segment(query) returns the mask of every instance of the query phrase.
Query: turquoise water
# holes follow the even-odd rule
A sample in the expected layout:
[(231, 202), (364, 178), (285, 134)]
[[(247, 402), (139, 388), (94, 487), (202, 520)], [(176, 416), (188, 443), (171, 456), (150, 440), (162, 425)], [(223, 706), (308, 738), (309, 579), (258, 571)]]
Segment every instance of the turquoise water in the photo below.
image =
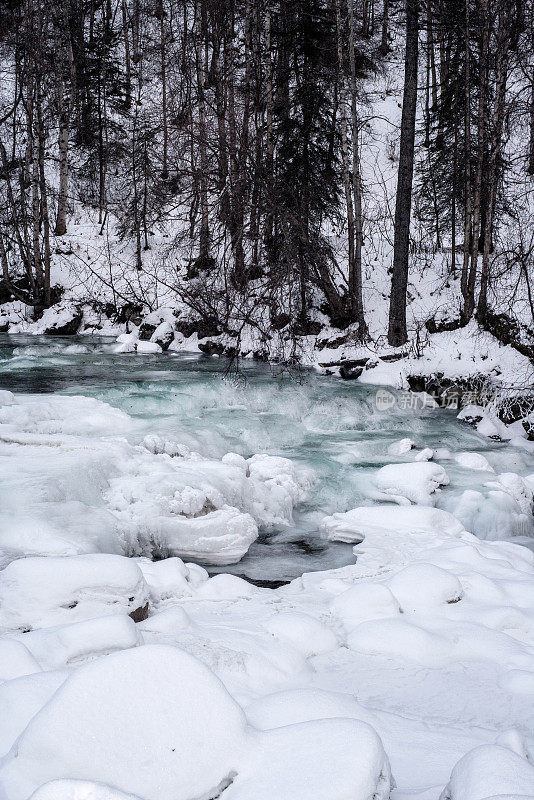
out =
[[(404, 408), (399, 393), (394, 408), (379, 412), (375, 402), (377, 387), (323, 376), (308, 369), (288, 375), (266, 365), (242, 360), (237, 374), (224, 359), (188, 353), (147, 356), (113, 353), (113, 341), (86, 337), (61, 338), (0, 335), (0, 388), (25, 393), (84, 395), (99, 399), (126, 412), (134, 419), (134, 439), (153, 432), (185, 443), (207, 456), (220, 457), (230, 450), (246, 456), (259, 453), (282, 455), (313, 469), (318, 479), (306, 500), (296, 509), (293, 526), (260, 536), (241, 563), (225, 570), (257, 579), (274, 580), (287, 579), (306, 571), (334, 567), (355, 561), (350, 546), (325, 543), (318, 530), (324, 515), (369, 503), (369, 487), (373, 473), (386, 463), (412, 459), (411, 455), (396, 458), (387, 453), (389, 444), (410, 436), (418, 446), (484, 453), (497, 472), (512, 471), (524, 475), (534, 472), (534, 457), (525, 451), (485, 439), (464, 423), (457, 421), (455, 411)], [(437, 505), (450, 509), (464, 489), (482, 489), (489, 475), (463, 469), (446, 457), (442, 462), (452, 481), (444, 490)]]

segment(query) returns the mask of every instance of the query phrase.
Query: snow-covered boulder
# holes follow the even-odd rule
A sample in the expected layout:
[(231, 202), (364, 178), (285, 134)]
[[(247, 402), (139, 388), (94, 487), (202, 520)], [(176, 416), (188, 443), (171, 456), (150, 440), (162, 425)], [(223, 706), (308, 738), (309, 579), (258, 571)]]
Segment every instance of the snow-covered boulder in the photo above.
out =
[(0, 766), (0, 782), (6, 800), (24, 800), (46, 782), (59, 778), (97, 781), (147, 800), (188, 800), (192, 798), (211, 797), (231, 781), (244, 757), (247, 744), (245, 715), (220, 682), (203, 664), (178, 648), (162, 645), (148, 645), (108, 656), (76, 670), (56, 693), (53, 698), (31, 721), (18, 741), (17, 747)]
[(240, 771), (221, 797), (227, 800), (388, 800), (393, 783), (388, 760), (380, 739), (371, 726), (354, 719), (320, 719), (264, 731), (259, 739), (259, 747), (249, 765)]
[(149, 588), (151, 605), (157, 605), (163, 601), (191, 595), (196, 587), (208, 580), (208, 574), (206, 570), (196, 564), (185, 564), (179, 557), (172, 557), (158, 561), (152, 561), (147, 558), (138, 558), (137, 562)]
[(388, 582), (389, 588), (399, 603), (404, 612), (415, 613), (432, 613), (438, 605), (457, 603), (463, 596), (462, 585), (455, 575), (433, 564), (417, 563), (408, 566), (392, 577)]
[(122, 792), (114, 787), (90, 781), (58, 779), (48, 782), (35, 791), (29, 800), (144, 800), (132, 794)]
[(138, 565), (132, 560), (121, 556), (105, 554), (90, 554), (77, 556), (55, 557), (32, 557), (11, 562), (0, 574), (0, 630), (28, 630), (83, 620), (105, 615), (121, 613), (130, 614), (148, 603), (148, 589)]
[(5, 681), (9, 681), (24, 676), (36, 673), (40, 671), (41, 667), (27, 647), (23, 643), (13, 639), (2, 638), (0, 641), (0, 682)]
[(159, 354), (162, 352), (162, 348), (157, 342), (150, 341), (138, 340), (136, 347), (137, 353), (142, 354)]
[(415, 443), (412, 439), (408, 438), (404, 438), (400, 440), (395, 442), (394, 442), (388, 447), (387, 451), (389, 455), (400, 456), (405, 454), (415, 447)]
[(433, 534), (448, 536), (456, 536), (464, 530), (462, 524), (451, 514), (443, 510), (418, 506), (410, 506), (394, 508), (389, 505), (364, 506), (356, 508), (344, 513), (337, 513), (323, 519), (321, 526), (329, 540), (356, 544), (374, 536), (389, 536), (399, 538), (406, 535)]
[(0, 704), (2, 724), (0, 726), (0, 757), (6, 755), (32, 718), (40, 711), (66, 679), (68, 675), (67, 670), (53, 670), (51, 671), (42, 671), (12, 680), (6, 681), (0, 685)]
[(283, 612), (275, 615), (266, 621), (263, 626), (268, 633), (273, 637), (289, 644), (308, 658), (335, 650), (339, 644), (333, 632), (323, 624), (306, 613), (296, 612)]
[(143, 642), (138, 625), (127, 615), (115, 614), (51, 628), (46, 628), (18, 635), (18, 643), (23, 643), (45, 669), (55, 669), (75, 665), (115, 651), (137, 646)]
[(168, 349), (174, 338), (174, 327), (169, 321), (162, 321), (156, 328), (150, 338), (150, 341), (159, 345), (163, 351)]
[(419, 505), (432, 506), (435, 502), (435, 495), (439, 490), (441, 486), (449, 484), (449, 479), (443, 467), (436, 463), (422, 462), (415, 462), (411, 463), (395, 464), (386, 465), (379, 470), (374, 477), (374, 483), (381, 492), (390, 496), (392, 500), (400, 504), (414, 503)]
[(534, 766), (515, 752), (503, 746), (487, 744), (475, 748), (462, 757), (452, 771), (450, 780), (440, 796), (440, 800), (503, 800), (532, 800), (534, 796)]
[(329, 607), (332, 614), (342, 622), (345, 628), (349, 631), (353, 629), (362, 622), (366, 620), (393, 617), (400, 614), (401, 610), (398, 602), (390, 589), (383, 584), (377, 583), (358, 584), (358, 583), (339, 595), (331, 601)]
[(461, 452), (455, 455), (455, 460), (458, 465), (466, 469), (477, 471), (483, 471), (494, 472), (493, 468), (485, 457), (481, 454), (473, 452)]

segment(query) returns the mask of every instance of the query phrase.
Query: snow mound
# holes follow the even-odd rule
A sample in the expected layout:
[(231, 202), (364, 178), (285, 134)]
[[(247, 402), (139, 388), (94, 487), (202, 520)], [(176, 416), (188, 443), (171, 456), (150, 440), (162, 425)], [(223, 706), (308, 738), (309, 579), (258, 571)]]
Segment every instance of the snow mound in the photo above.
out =
[(330, 601), (330, 610), (343, 624), (346, 629), (350, 631), (362, 622), (367, 620), (394, 617), (400, 613), (399, 603), (389, 588), (383, 584), (376, 583), (356, 584)]
[(425, 506), (431, 506), (435, 504), (436, 494), (442, 485), (448, 485), (450, 481), (443, 467), (438, 464), (426, 462), (414, 462), (399, 464), (390, 464), (381, 468), (374, 477), (374, 484), (385, 494), (391, 496), (392, 500), (402, 505), (413, 503)]
[(65, 780), (59, 779), (48, 782), (34, 792), (31, 796), (30, 800), (143, 800), (132, 794), (127, 794), (118, 790), (113, 787), (102, 784), (89, 781), (77, 780)]
[(468, 752), (454, 767), (450, 780), (441, 795), (440, 800), (490, 800), (497, 797), (509, 800), (534, 798), (534, 766), (519, 755), (506, 747), (498, 745), (481, 745)]
[(266, 731), (261, 734), (261, 745), (248, 768), (244, 768), (221, 797), (225, 800), (327, 800), (385, 800), (390, 797), (392, 782), (389, 764), (380, 739), (371, 726), (353, 719), (321, 719)]
[(243, 713), (216, 677), (200, 662), (179, 649), (163, 645), (149, 645), (111, 655), (76, 670), (48, 703), (31, 721), (17, 743), (17, 747), (0, 766), (0, 782), (7, 800), (25, 800), (44, 783), (59, 778), (94, 780), (149, 800), (190, 800), (194, 797), (213, 796), (230, 780), (243, 756), (246, 740), (246, 721)]
[(405, 438), (393, 443), (389, 446), (387, 451), (389, 455), (399, 456), (405, 454), (415, 447), (415, 442), (409, 438)]
[(43, 707), (66, 679), (67, 671), (49, 671), (47, 672), (40, 672), (13, 680), (6, 681), (0, 685), (0, 706), (2, 722), (0, 726), (0, 758), (9, 752), (12, 746), (31, 720)]
[(410, 565), (399, 572), (389, 580), (389, 588), (400, 604), (403, 611), (413, 613), (431, 613), (436, 606), (458, 602), (463, 597), (463, 591), (461, 583), (455, 575), (432, 564), (419, 563)]
[(142, 643), (141, 635), (138, 627), (130, 617), (117, 614), (50, 628), (19, 634), (19, 638), (44, 668), (55, 669), (78, 664), (102, 655), (136, 646)]
[(32, 557), (11, 562), (0, 574), (0, 630), (28, 630), (62, 624), (122, 612), (127, 615), (148, 603), (148, 588), (135, 561), (121, 556), (104, 554), (90, 554), (77, 556), (55, 557)]
[(322, 520), (321, 526), (331, 541), (338, 541), (356, 544), (375, 536), (389, 535), (395, 537), (423, 534), (439, 534), (445, 536), (458, 536), (464, 529), (462, 525), (452, 514), (442, 510), (417, 506), (408, 506), (394, 509), (389, 505), (377, 505), (368, 507), (364, 506), (356, 508), (344, 513), (336, 513)]
[(461, 452), (455, 455), (455, 460), (462, 468), (478, 471), (483, 471), (494, 472), (493, 468), (482, 454), (471, 452)]
[(35, 673), (40, 671), (41, 667), (30, 651), (23, 643), (16, 640), (3, 638), (5, 639), (0, 639), (0, 682), (12, 680), (17, 678)]
[(307, 658), (327, 653), (336, 649), (338, 645), (337, 639), (332, 631), (320, 622), (309, 615), (301, 612), (282, 612), (272, 617), (264, 623), (263, 627), (274, 637), (293, 646)]
[(185, 564), (179, 557), (171, 557), (160, 561), (152, 561), (146, 558), (137, 558), (137, 563), (149, 588), (151, 605), (155, 606), (168, 599), (175, 599), (186, 596), (191, 596), (196, 588), (209, 579), (205, 569), (195, 564)]

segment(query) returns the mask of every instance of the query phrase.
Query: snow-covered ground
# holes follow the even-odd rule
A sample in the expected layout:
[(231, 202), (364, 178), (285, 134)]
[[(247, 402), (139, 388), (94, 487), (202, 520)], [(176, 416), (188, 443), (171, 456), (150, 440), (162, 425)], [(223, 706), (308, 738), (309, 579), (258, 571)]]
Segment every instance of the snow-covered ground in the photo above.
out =
[[(504, 425), (496, 442), (486, 415), (476, 429), (449, 410), (403, 403), (403, 395), (393, 392), (394, 406), (380, 407), (376, 386), (334, 380), (312, 372), (301, 382), (275, 382), (267, 368), (248, 367), (246, 382), (224, 381), (213, 360), (183, 355), (117, 354), (115, 343), (4, 342), (0, 367), (0, 409), (0, 800), (308, 800), (516, 800), (534, 797), (534, 553), (522, 544), (533, 543), (534, 445)], [(299, 576), (277, 589), (261, 588), (225, 570), (249, 550), (232, 571), (259, 578)]]

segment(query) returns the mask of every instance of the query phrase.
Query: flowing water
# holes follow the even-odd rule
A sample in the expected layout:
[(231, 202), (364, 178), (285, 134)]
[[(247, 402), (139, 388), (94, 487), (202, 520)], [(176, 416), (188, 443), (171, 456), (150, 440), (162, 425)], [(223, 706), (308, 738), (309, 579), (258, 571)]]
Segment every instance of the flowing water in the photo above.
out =
[[(205, 456), (219, 458), (231, 450), (247, 457), (255, 453), (279, 454), (312, 469), (317, 477), (313, 488), (294, 512), (294, 524), (268, 533), (263, 532), (240, 563), (223, 569), (258, 580), (285, 580), (307, 571), (330, 568), (354, 562), (351, 546), (324, 542), (319, 529), (323, 516), (372, 502), (369, 489), (373, 473), (386, 463), (413, 459), (413, 454), (395, 458), (387, 453), (390, 444), (408, 436), (420, 447), (442, 448), (440, 459), (452, 482), (440, 495), (438, 505), (452, 511), (465, 489), (487, 493), (488, 473), (463, 469), (451, 458), (458, 450), (484, 453), (497, 473), (514, 472), (523, 475), (534, 473), (534, 456), (526, 450), (491, 441), (456, 419), (455, 411), (414, 408), (405, 395), (395, 392), (396, 404), (387, 410), (376, 409), (377, 387), (320, 375), (310, 370), (291, 375), (277, 374), (277, 369), (247, 360), (239, 363), (239, 374), (227, 373), (228, 364), (222, 359), (190, 353), (169, 353), (157, 356), (114, 354), (111, 340), (84, 337), (54, 338), (3, 334), (0, 338), (0, 387), (15, 393), (81, 395), (95, 398), (128, 413), (135, 423), (128, 436), (136, 442), (145, 434), (156, 433), (188, 444)], [(496, 526), (494, 515), (480, 510), (476, 520), (477, 534), (497, 539), (521, 534), (523, 544), (534, 531), (529, 520), (518, 523), (511, 511), (503, 512), (503, 522)]]

